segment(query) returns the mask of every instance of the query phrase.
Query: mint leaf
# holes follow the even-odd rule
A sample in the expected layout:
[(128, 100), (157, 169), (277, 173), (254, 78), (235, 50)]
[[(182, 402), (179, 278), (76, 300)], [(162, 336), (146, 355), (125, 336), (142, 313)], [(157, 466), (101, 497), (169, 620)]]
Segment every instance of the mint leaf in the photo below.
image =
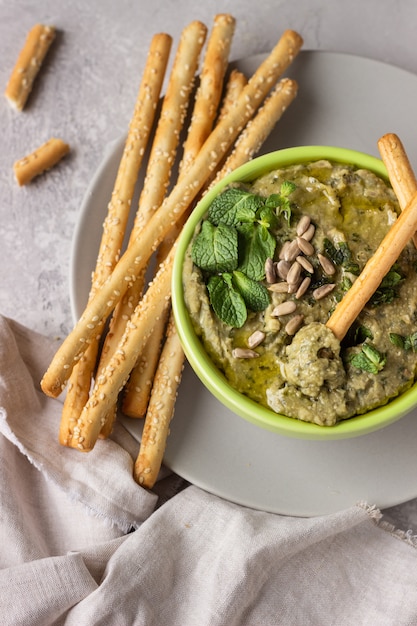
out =
[(386, 363), (386, 358), (375, 348), (372, 345), (364, 343), (362, 347), (362, 351), (370, 362), (376, 367), (378, 371), (382, 370)]
[(392, 344), (402, 349), (406, 349), (406, 337), (396, 333), (389, 333), (389, 338)]
[(254, 280), (262, 280), (265, 275), (265, 263), (267, 258), (273, 258), (276, 245), (276, 240), (265, 226), (258, 224), (246, 224), (239, 227), (239, 234), (244, 246), (240, 246), (242, 252), (239, 264), (238, 269), (243, 272), (250, 278)]
[(392, 344), (398, 347), (407, 351), (411, 350), (416, 353), (417, 349), (417, 332), (407, 336), (405, 336), (395, 333), (390, 333), (389, 338)]
[(279, 193), (272, 194), (267, 198), (265, 203), (267, 207), (274, 208), (277, 216), (282, 215), (286, 221), (289, 227), (291, 218), (292, 211), (291, 210), (291, 204), (289, 198), (292, 192), (296, 189), (296, 185), (290, 181), (285, 181), (281, 184)]
[(378, 370), (372, 362), (367, 359), (366, 355), (361, 352), (352, 357), (350, 360), (351, 364), (358, 369), (374, 374), (378, 374)]
[(370, 329), (363, 325), (359, 325), (361, 326), (358, 326), (355, 332), (354, 337), (355, 344), (359, 344), (364, 342), (367, 339), (373, 339), (373, 335)]
[(225, 273), (221, 276), (211, 276), (207, 285), (211, 304), (216, 315), (226, 324), (236, 328), (242, 327), (247, 318), (247, 311), (244, 299), (233, 287), (230, 274)]
[(267, 308), (269, 304), (269, 293), (266, 287), (260, 282), (250, 279), (243, 273), (239, 271), (234, 271), (232, 275), (232, 280), (234, 285), (242, 296), (248, 308), (253, 311), (261, 311)]
[(296, 187), (295, 183), (292, 182), (287, 180), (282, 183), (280, 189), (280, 195), (284, 197), (288, 197), (289, 195), (295, 191)]
[(376, 374), (382, 370), (386, 363), (386, 357), (379, 352), (376, 348), (369, 344), (366, 343), (362, 345), (361, 352), (354, 355), (349, 359), (350, 363), (357, 368), (370, 373)]
[(217, 196), (213, 201), (208, 210), (208, 218), (212, 223), (217, 225), (221, 223), (233, 226), (238, 224), (243, 216), (246, 216), (245, 221), (247, 221), (248, 211), (252, 213), (254, 220), (256, 212), (264, 203), (264, 199), (259, 196), (238, 188), (228, 188)]
[(211, 273), (220, 272), (231, 271), (237, 268), (238, 262), (238, 235), (236, 230), (232, 227), (222, 224), (215, 226), (208, 221), (204, 221), (200, 232), (194, 240), (191, 251), (191, 256), (194, 263), (203, 270)]
[(411, 350), (415, 352), (417, 351), (417, 332), (414, 333), (406, 337), (404, 346), (406, 350)]
[(270, 229), (276, 228), (278, 224), (278, 218), (276, 213), (273, 207), (265, 206), (260, 209), (259, 213), (258, 222), (262, 225)]
[(398, 288), (403, 278), (398, 267), (394, 263), (394, 265), (381, 281), (381, 283), (369, 301), (372, 306), (377, 306), (384, 303), (391, 303), (398, 295)]

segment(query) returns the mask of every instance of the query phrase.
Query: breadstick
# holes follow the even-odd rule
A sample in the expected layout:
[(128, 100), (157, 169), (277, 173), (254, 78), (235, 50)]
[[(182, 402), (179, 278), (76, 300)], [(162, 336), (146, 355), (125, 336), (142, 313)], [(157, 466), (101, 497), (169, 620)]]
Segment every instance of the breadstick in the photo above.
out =
[[(148, 411), (146, 415), (144, 429), (134, 473), (135, 479), (145, 487), (152, 488), (160, 469), (168, 435), (168, 427), (174, 411), (174, 404), (181, 378), (184, 356), (171, 315), (169, 326), (170, 338), (169, 348), (164, 347), (164, 352), (167, 356), (157, 368), (163, 368), (163, 373), (155, 377)], [(258, 151), (275, 124), (280, 118), (297, 93), (297, 83), (289, 79), (282, 79), (278, 84), (256, 115), (248, 124), (235, 143), (236, 147), (216, 178), (217, 182), (232, 170), (251, 159), (254, 153)], [(166, 404), (160, 399), (164, 397), (164, 389), (169, 389), (168, 400)], [(168, 360), (171, 353), (173, 361), (171, 365)]]
[(223, 87), (223, 82), (227, 67), (231, 44), (235, 29), (235, 20), (230, 14), (220, 14), (215, 16), (213, 27), (208, 43), (201, 74), (190, 124), (186, 140), (184, 144), (184, 152), (180, 170), (180, 175), (191, 165), (211, 131), (217, 112)]
[[(234, 18), (227, 14), (215, 15), (213, 27), (209, 38), (200, 76), (200, 81), (196, 95), (191, 119), (180, 165), (179, 178), (189, 168), (211, 131), (221, 98), (235, 24)], [(161, 317), (139, 358), (138, 363), (131, 373), (125, 392), (123, 400), (123, 412), (132, 417), (144, 417), (147, 407), (153, 379), (158, 360), (167, 321), (166, 317)], [(189, 210), (187, 210), (180, 221), (174, 227), (161, 244), (157, 254), (158, 264), (163, 261), (181, 229), (183, 223), (188, 216)]]
[[(379, 139), (378, 146), (381, 156), (389, 173), (390, 181), (399, 203), (401, 210), (406, 206), (408, 202), (417, 190), (417, 181), (401, 141), (398, 136), (392, 133), (388, 133)], [(414, 245), (417, 247), (417, 233), (414, 233), (413, 238)]]
[[(141, 230), (162, 202), (170, 181), (172, 168), (175, 160), (181, 132), (188, 107), (200, 56), (207, 32), (206, 26), (198, 21), (193, 21), (183, 29), (171, 72), (152, 146), (143, 187), (140, 196), (134, 223), (129, 239), (129, 245), (141, 236)], [(106, 365), (114, 349), (119, 343), (133, 309), (137, 304), (142, 294), (145, 283), (145, 272), (142, 272), (128, 289), (116, 308), (111, 319), (109, 331), (104, 342), (98, 368), (100, 370)], [(107, 437), (111, 432), (115, 411), (112, 410), (101, 433), (101, 437)]]
[(140, 485), (152, 489), (158, 476), (166, 446), (170, 423), (173, 416), (178, 386), (180, 382), (184, 365), (184, 354), (175, 328), (175, 324), (172, 314), (168, 325), (167, 336), (162, 351), (155, 377), (141, 440), (140, 449), (134, 468), (134, 478)]
[[(108, 277), (119, 258), (137, 178), (154, 120), (171, 48), (172, 39), (168, 34), (160, 33), (152, 38), (132, 117), (130, 123), (112, 194), (103, 228), (96, 265), (92, 278), (89, 300), (91, 300), (104, 281)], [(63, 407), (59, 435), (59, 440), (62, 445), (71, 446), (73, 430), (89, 395), (92, 377), (96, 366), (102, 324), (94, 339), (73, 369)]]
[(36, 149), (30, 154), (15, 162), (13, 168), (16, 180), (20, 186), (27, 184), (35, 177), (41, 174), (55, 165), (68, 153), (70, 149), (69, 145), (59, 138), (53, 137)]
[[(296, 95), (298, 87), (296, 81), (286, 78), (281, 80), (254, 118), (248, 124), (236, 142), (235, 148), (223, 167), (216, 176), (215, 182), (217, 182), (232, 170), (249, 160), (257, 153), (263, 143)], [(140, 359), (137, 367), (132, 371), (123, 400), (123, 412), (130, 417), (142, 417), (146, 411), (147, 399), (152, 387), (152, 376), (156, 361), (155, 351), (161, 343), (161, 332), (165, 325), (161, 319), (160, 328), (155, 328), (150, 341)], [(178, 229), (174, 227), (173, 231), (178, 235)], [(175, 236), (172, 231), (171, 237)]]
[(5, 96), (12, 107), (19, 111), (23, 110), (34, 83), (35, 79), (38, 74), (44, 59), (56, 35), (56, 30), (54, 26), (48, 26), (41, 24), (37, 24), (29, 31), (24, 45), (18, 57), (5, 90)]
[(252, 159), (254, 155), (259, 151), (262, 145), (286, 110), (296, 96), (298, 91), (298, 85), (295, 80), (288, 78), (283, 78), (279, 82), (258, 112), (258, 114), (249, 122), (236, 141), (235, 146), (222, 168), (215, 177), (210, 187), (214, 185), (232, 171), (244, 163)]
[(227, 113), (234, 104), (238, 98), (242, 90), (247, 83), (247, 79), (245, 75), (240, 71), (234, 68), (231, 72), (226, 85), (225, 92), (219, 114), (218, 121), (220, 121)]
[(341, 341), (358, 315), (380, 284), (383, 278), (387, 273), (413, 235), (417, 228), (417, 193), (415, 193), (388, 232), (373, 255), (368, 261), (359, 276), (336, 307), (326, 324), (333, 332), (337, 339)]
[(78, 323), (59, 348), (41, 382), (42, 389), (47, 395), (58, 396), (64, 388), (75, 362), (85, 350), (91, 340), (95, 336), (97, 327), (101, 320), (106, 319), (140, 271), (144, 268), (153, 252), (200, 191), (209, 176), (221, 161), (240, 131), (247, 123), (280, 76), (292, 62), (302, 46), (302, 36), (287, 29), (269, 56), (263, 61), (242, 92), (234, 107), (224, 119), (220, 121), (208, 138), (191, 166), (144, 228), (140, 240), (136, 240), (126, 251), (100, 290), (86, 308)]
[[(141, 231), (155, 211), (159, 208), (166, 194), (179, 141), (179, 137), (188, 105), (199, 57), (206, 33), (206, 27), (200, 22), (194, 21), (183, 30), (169, 80), (152, 146), (143, 187), (140, 196), (134, 223), (129, 239), (128, 246), (140, 237)], [(102, 351), (102, 362), (112, 346), (116, 345), (124, 331), (126, 316), (129, 317), (141, 294), (144, 284), (143, 274), (127, 291), (114, 313), (109, 334)]]
[(115, 405), (119, 393), (125, 384), (129, 374), (137, 361), (139, 355), (153, 331), (154, 324), (170, 304), (170, 287), (172, 275), (172, 268), (176, 245), (174, 245), (166, 260), (160, 267), (156, 275), (143, 296), (127, 324), (125, 331), (119, 344), (106, 367), (98, 372), (93, 390), (79, 418), (73, 438), (73, 446), (82, 451), (88, 451), (93, 448), (108, 415)]

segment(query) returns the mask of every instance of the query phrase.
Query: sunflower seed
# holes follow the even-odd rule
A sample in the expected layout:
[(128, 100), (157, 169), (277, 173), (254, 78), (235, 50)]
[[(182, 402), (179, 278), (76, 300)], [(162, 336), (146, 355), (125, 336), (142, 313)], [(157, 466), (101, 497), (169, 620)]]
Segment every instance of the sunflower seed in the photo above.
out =
[(327, 257), (320, 253), (318, 253), (318, 259), (324, 271), (327, 275), (333, 275), (335, 272), (335, 267), (331, 260)]
[(302, 269), (300, 264), (296, 262), (294, 262), (291, 266), (287, 274), (287, 278), (286, 279), (289, 284), (293, 284), (298, 282), (301, 274)]
[(328, 283), (320, 286), (313, 291), (313, 296), (315, 300), (319, 300), (321, 299), (333, 291), (336, 285), (332, 283)]
[(302, 236), (304, 240), (309, 241), (312, 239), (315, 233), (315, 228), (314, 224), (311, 223), (307, 230), (304, 232)]
[(304, 316), (300, 314), (295, 316), (286, 324), (285, 328), (285, 332), (289, 335), (294, 335), (300, 327), (302, 325), (304, 318)]
[(255, 358), (259, 356), (258, 353), (253, 350), (249, 349), (241, 348), (234, 348), (232, 352), (232, 356), (235, 358), (248, 359)]
[(297, 240), (292, 240), (286, 248), (283, 258), (285, 260), (289, 262), (293, 262), (295, 259), (300, 253), (300, 248), (299, 248)]
[(270, 285), (268, 286), (268, 290), (272, 292), (279, 293), (287, 293), (288, 291), (288, 284), (286, 281), (282, 281)]
[(297, 237), (297, 243), (299, 248), (302, 252), (308, 256), (310, 256), (314, 254), (314, 248), (312, 244), (308, 241), (302, 237)]
[(275, 317), (284, 316), (294, 312), (296, 309), (296, 303), (292, 300), (288, 300), (276, 306), (273, 310), (271, 314), (272, 317)]
[(296, 232), (298, 236), (303, 236), (303, 235), (309, 227), (311, 222), (311, 218), (307, 215), (303, 215), (300, 219), (298, 223), (296, 228)]
[(289, 262), (284, 260), (280, 260), (276, 265), (276, 271), (279, 277), (283, 279), (284, 280), (286, 280), (288, 272), (291, 266)]
[(275, 283), (277, 278), (274, 263), (272, 259), (273, 258), (267, 258), (266, 262), (265, 263), (265, 272), (266, 282), (269, 283)]
[(300, 299), (306, 292), (311, 282), (311, 278), (309, 277), (305, 277), (299, 286), (297, 291), (295, 295), (296, 299)]
[(265, 338), (265, 334), (263, 331), (257, 330), (252, 333), (248, 339), (247, 343), (249, 348), (254, 348), (258, 346), (262, 343)]
[(301, 265), (302, 268), (308, 272), (312, 274), (314, 272), (314, 268), (313, 266), (307, 258), (301, 255), (300, 255), (296, 258), (296, 262)]

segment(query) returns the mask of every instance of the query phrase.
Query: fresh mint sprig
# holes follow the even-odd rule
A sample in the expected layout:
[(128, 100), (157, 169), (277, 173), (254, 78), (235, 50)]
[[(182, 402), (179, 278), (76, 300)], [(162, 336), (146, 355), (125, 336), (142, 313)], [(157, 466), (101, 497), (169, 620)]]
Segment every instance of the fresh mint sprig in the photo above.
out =
[(241, 327), (246, 320), (247, 310), (258, 311), (264, 310), (269, 305), (269, 293), (262, 281), (265, 277), (265, 263), (268, 258), (273, 258), (277, 242), (273, 232), (281, 216), (289, 223), (291, 216), (290, 194), (296, 189), (293, 183), (285, 181), (281, 186), (279, 193), (272, 194), (266, 198), (238, 187), (228, 188), (215, 198), (209, 208), (199, 233), (194, 240), (191, 251), (192, 260), (202, 271), (206, 282), (211, 304), (217, 316), (225, 323), (234, 327)]

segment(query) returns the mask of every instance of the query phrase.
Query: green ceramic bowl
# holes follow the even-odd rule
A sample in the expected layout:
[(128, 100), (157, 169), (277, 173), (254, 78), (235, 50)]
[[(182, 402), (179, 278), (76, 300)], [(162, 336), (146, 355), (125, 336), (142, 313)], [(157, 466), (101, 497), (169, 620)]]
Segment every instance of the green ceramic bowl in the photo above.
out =
[(238, 168), (227, 176), (207, 193), (194, 210), (183, 230), (174, 262), (172, 289), (173, 310), (180, 339), (186, 356), (191, 366), (206, 388), (226, 407), (243, 418), (260, 427), (290, 437), (319, 440), (327, 440), (356, 437), (382, 428), (398, 420), (417, 405), (417, 384), (398, 397), (381, 407), (362, 415), (345, 420), (334, 426), (325, 427), (286, 417), (260, 405), (234, 389), (227, 381), (211, 360), (193, 329), (184, 300), (182, 270), (185, 253), (199, 221), (205, 214), (214, 197), (227, 185), (235, 181), (251, 181), (272, 170), (293, 164), (325, 159), (336, 162), (351, 164), (358, 167), (369, 169), (380, 176), (387, 178), (387, 173), (383, 162), (378, 158), (352, 150), (335, 147), (319, 146), (309, 146), (284, 149), (261, 156)]

